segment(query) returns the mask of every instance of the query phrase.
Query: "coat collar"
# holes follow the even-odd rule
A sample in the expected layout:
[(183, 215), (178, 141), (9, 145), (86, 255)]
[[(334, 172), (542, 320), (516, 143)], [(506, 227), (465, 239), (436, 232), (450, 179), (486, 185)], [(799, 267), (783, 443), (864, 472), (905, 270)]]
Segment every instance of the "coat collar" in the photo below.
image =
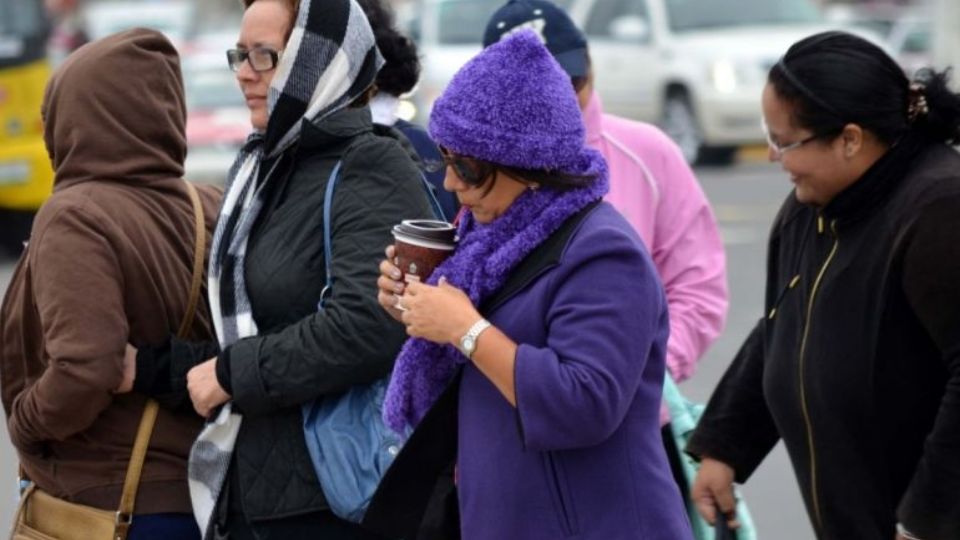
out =
[(299, 151), (313, 155), (331, 150), (340, 151), (340, 145), (363, 133), (372, 132), (373, 126), (369, 107), (348, 107), (330, 115), (317, 123), (310, 122), (305, 120), (301, 132)]
[(851, 223), (873, 214), (877, 209), (901, 184), (911, 169), (918, 156), (930, 145), (921, 135), (908, 134), (895, 144), (882, 156), (855, 182), (838, 195), (823, 208), (822, 214), (829, 219), (839, 219), (841, 223)]

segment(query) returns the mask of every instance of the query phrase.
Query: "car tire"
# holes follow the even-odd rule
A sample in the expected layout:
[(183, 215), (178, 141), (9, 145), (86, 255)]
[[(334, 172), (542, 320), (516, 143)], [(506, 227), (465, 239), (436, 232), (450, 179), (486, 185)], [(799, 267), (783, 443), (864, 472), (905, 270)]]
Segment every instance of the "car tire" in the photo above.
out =
[(683, 156), (688, 163), (693, 164), (697, 162), (703, 143), (703, 139), (697, 119), (689, 100), (684, 93), (674, 91), (668, 95), (664, 104), (661, 122), (661, 126), (664, 131), (679, 147)]
[(35, 211), (30, 211), (6, 209), (0, 209), (0, 258), (18, 258), (23, 251), (25, 241), (29, 239)]
[(687, 163), (694, 165), (728, 165), (732, 163), (738, 148), (734, 146), (705, 146), (698, 120), (688, 97), (683, 91), (673, 91), (668, 96), (664, 105), (663, 115), (661, 125), (667, 135), (677, 143)]

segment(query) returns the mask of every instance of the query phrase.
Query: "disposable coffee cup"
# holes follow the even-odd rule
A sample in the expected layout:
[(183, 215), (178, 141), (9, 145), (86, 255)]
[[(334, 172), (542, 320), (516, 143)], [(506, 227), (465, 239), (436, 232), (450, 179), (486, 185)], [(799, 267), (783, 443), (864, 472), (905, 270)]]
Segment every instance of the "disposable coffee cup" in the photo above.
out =
[(392, 233), (395, 239), (395, 257), (393, 262), (403, 274), (403, 282), (426, 280), (437, 266), (453, 252), (457, 244), (456, 229), (452, 224), (443, 221), (431, 220), (404, 220), (398, 225), (394, 226)]

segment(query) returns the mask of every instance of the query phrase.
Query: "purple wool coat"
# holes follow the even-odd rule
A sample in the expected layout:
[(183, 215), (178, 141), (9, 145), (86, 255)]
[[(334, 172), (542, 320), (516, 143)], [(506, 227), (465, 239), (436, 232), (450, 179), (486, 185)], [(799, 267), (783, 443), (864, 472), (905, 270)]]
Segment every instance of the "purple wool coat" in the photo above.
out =
[(633, 540), (683, 540), (692, 538), (684, 505), (667, 462), (660, 431), (659, 413), (669, 325), (666, 300), (654, 267), (637, 234), (618, 212), (603, 202), (580, 222), (569, 237), (533, 274), (529, 284), (485, 314), (490, 321), (519, 345), (515, 369), (517, 408), (512, 407), (483, 374), (470, 363), (464, 367), (459, 396), (457, 478), (463, 540), (556, 540), (560, 539)]

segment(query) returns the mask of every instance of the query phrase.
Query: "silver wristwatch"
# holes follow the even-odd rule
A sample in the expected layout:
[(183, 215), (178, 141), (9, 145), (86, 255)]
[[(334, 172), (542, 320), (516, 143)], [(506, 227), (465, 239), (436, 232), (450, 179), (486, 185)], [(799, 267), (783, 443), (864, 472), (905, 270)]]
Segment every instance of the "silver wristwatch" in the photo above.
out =
[(470, 327), (468, 331), (459, 339), (459, 349), (463, 355), (470, 359), (475, 351), (478, 339), (481, 333), (491, 326), (491, 323), (485, 319), (480, 319)]

